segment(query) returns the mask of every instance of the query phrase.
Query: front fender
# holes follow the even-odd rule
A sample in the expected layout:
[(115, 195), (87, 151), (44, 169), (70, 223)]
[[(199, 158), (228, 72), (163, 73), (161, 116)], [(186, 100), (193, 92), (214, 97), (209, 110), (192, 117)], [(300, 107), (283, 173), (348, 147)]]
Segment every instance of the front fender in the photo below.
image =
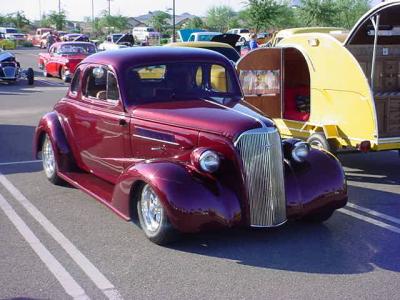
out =
[(114, 190), (112, 204), (116, 209), (126, 215), (129, 215), (131, 199), (134, 193), (134, 189), (139, 187), (138, 182), (144, 182), (150, 184), (157, 193), (166, 211), (170, 221), (175, 228), (182, 232), (196, 232), (207, 228), (220, 227), (230, 227), (241, 223), (242, 219), (240, 201), (238, 197), (229, 187), (221, 185), (219, 181), (204, 177), (188, 167), (179, 163), (165, 161), (153, 162), (147, 162), (139, 163), (126, 170), (119, 178)]
[(345, 176), (343, 169), (338, 159), (328, 152), (314, 149), (312, 149), (306, 160), (302, 163), (297, 163), (289, 160), (285, 160), (285, 184), (287, 204), (287, 210), (288, 218), (297, 218), (316, 213), (329, 209), (336, 209), (344, 206), (347, 202), (347, 188)]
[(37, 127), (36, 128), (33, 143), (33, 150), (35, 158), (38, 158), (38, 154), (42, 149), (42, 144), (47, 133), (53, 145), (57, 149), (54, 149), (57, 162), (59, 168), (64, 169), (70, 169), (73, 160), (71, 151), (66, 138), (62, 127), (58, 117), (57, 113), (53, 111), (48, 113), (41, 118)]

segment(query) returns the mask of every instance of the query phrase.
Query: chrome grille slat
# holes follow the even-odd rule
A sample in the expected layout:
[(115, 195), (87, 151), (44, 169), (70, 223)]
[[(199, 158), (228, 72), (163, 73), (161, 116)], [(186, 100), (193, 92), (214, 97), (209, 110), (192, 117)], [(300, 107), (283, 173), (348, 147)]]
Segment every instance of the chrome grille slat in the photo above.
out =
[(235, 142), (235, 146), (238, 150), (242, 160), (244, 172), (250, 211), (250, 225), (256, 227), (269, 227), (276, 226), (286, 221), (286, 206), (283, 169), (283, 161), (281, 145), (281, 140), (277, 129), (273, 128), (261, 128), (248, 131), (241, 134)]

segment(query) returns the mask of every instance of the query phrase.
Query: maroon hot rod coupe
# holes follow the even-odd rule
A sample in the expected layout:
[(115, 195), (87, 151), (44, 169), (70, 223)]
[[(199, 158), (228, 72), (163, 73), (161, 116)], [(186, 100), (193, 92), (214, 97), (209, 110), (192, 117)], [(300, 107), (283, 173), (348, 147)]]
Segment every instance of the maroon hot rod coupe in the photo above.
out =
[(93, 196), (126, 220), (137, 218), (146, 236), (152, 241), (159, 244), (167, 243), (181, 232), (195, 232), (212, 228), (237, 226), (272, 227), (285, 223), (287, 219), (303, 219), (323, 221), (329, 218), (334, 210), (345, 205), (348, 200), (344, 173), (338, 160), (329, 153), (311, 148), (304, 142), (292, 139), (282, 141), (274, 123), (242, 100), (242, 93), (234, 67), (224, 56), (209, 50), (187, 48), (147, 47), (125, 49), (97, 53), (85, 59), (77, 68), (67, 95), (56, 104), (53, 111), (43, 116), (36, 130), (34, 152), (42, 157), (45, 174), (50, 181), (56, 184), (64, 180)]
[(83, 59), (92, 54), (96, 53), (96, 47), (93, 43), (85, 42), (60, 42), (52, 45), (47, 53), (39, 53), (39, 57), (38, 62), (39, 68), (43, 70), (43, 74), (45, 77), (52, 76), (59, 77), (65, 82), (69, 82), (72, 77), (76, 67)]

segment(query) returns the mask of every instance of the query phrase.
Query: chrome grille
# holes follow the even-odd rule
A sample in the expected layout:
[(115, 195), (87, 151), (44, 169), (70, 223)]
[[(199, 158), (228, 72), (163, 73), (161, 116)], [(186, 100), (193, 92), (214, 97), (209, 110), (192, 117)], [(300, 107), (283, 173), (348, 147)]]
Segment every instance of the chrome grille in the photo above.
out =
[(269, 227), (276, 226), (286, 221), (286, 205), (284, 183), (282, 149), (280, 136), (276, 128), (261, 128), (247, 131), (240, 135), (236, 141), (234, 146), (239, 150), (243, 165), (250, 211), (250, 225), (256, 227)]

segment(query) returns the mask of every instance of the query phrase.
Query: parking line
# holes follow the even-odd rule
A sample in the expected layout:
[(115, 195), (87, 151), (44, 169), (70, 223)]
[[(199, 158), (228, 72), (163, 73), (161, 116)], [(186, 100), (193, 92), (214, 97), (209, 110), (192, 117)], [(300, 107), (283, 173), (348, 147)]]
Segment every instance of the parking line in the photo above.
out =
[(42, 261), (63, 287), (66, 293), (75, 299), (90, 299), (82, 288), (61, 264), (49, 251), (41, 242), (3, 196), (0, 193), (0, 207), (11, 222)]
[(345, 208), (340, 208), (342, 209), (337, 210), (342, 213), (364, 221), (369, 223), (380, 227), (396, 233), (400, 234), (400, 228), (390, 225), (380, 221), (374, 219), (357, 213), (352, 211)]
[(380, 218), (398, 224), (400, 224), (400, 219), (390, 216), (386, 214), (381, 213), (377, 211), (373, 210), (351, 203), (348, 202), (346, 206), (350, 207), (355, 209)]
[(74, 244), (63, 235), (38, 209), (14, 186), (4, 175), (0, 173), (0, 182), (13, 196), (49, 234), (69, 255), (81, 269), (103, 293), (108, 299), (116, 300), (123, 299), (119, 292), (109, 280), (90, 262), (88, 258), (81, 253)]
[(33, 160), (29, 161), (20, 161), (8, 162), (0, 163), (0, 166), (14, 165), (25, 164), (38, 163), (43, 161), (41, 160)]

